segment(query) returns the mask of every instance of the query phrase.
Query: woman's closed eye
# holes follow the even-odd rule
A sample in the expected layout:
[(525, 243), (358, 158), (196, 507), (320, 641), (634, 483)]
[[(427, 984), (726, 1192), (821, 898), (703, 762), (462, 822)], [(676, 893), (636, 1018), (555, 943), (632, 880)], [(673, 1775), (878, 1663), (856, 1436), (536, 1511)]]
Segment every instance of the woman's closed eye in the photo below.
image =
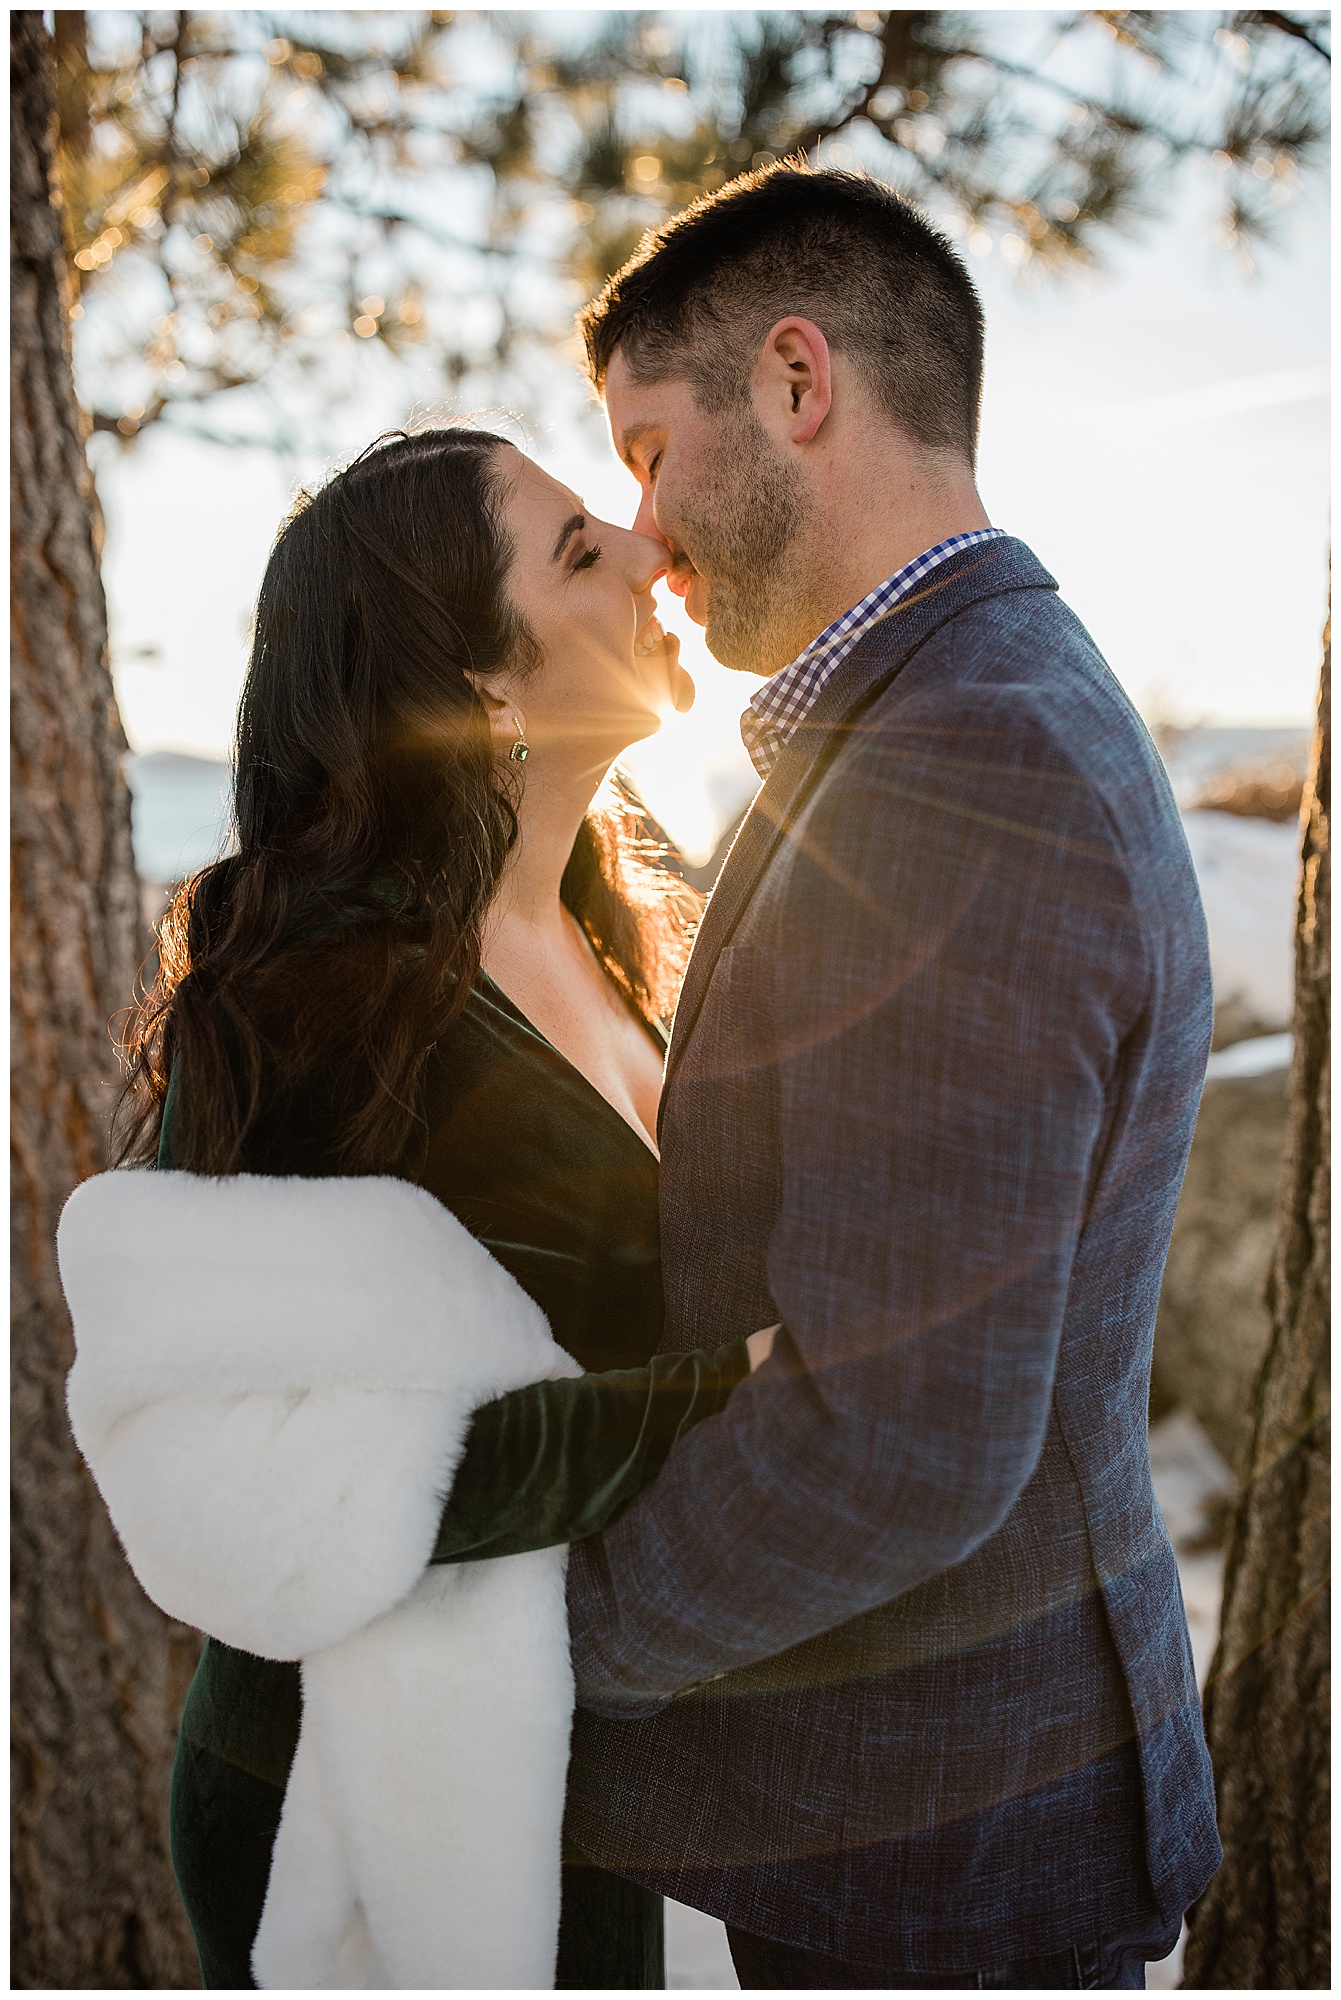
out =
[(573, 572), (593, 567), (601, 557), (602, 551), (600, 545), (594, 545), (573, 563), (572, 568)]

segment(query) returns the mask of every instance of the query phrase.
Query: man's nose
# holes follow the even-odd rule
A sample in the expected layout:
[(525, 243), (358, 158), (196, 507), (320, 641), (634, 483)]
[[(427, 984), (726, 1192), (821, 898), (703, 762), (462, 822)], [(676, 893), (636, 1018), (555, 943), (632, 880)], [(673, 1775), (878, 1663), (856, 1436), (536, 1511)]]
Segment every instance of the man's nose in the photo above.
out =
[(642, 490), (639, 506), (631, 530), (636, 534), (657, 539), (664, 544), (664, 540), (656, 523), (653, 508), (654, 496), (652, 488), (648, 487)]

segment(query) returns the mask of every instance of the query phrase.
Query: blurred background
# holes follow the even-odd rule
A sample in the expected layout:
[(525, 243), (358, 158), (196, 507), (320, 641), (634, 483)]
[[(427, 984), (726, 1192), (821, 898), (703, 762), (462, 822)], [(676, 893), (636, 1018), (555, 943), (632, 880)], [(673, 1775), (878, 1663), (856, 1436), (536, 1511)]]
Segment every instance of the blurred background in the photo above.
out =
[[(869, 170), (922, 202), (962, 249), (986, 305), (989, 334), (980, 484), (992, 520), (1033, 545), (1147, 719), (1173, 777), (1208, 910), (1217, 1006), (1216, 1046), (1160, 1312), (1151, 1455), (1183, 1569), (1194, 1643), (1204, 1672), (1219, 1628), (1220, 1523), (1245, 1450), (1249, 1395), (1269, 1334), (1263, 1293), (1285, 1142), (1299, 824), (1327, 600), (1327, 117), (1331, 18), (1324, 11), (316, 10), (54, 12), (60, 183), (71, 272), (74, 370), (105, 527), (103, 570), (147, 932), (171, 885), (227, 842), (229, 748), (253, 602), (271, 540), (296, 490), (405, 420), (471, 411), (506, 431), (610, 519), (630, 520), (636, 499), (575, 364), (572, 315), (652, 224), (740, 171), (802, 148), (818, 163)], [(736, 724), (754, 683), (718, 668), (669, 596), (661, 609), (700, 688), (696, 708), (629, 755), (627, 775), (707, 886), (756, 784)], [(719, 1926), (672, 1911), (671, 1985), (733, 1986)]]

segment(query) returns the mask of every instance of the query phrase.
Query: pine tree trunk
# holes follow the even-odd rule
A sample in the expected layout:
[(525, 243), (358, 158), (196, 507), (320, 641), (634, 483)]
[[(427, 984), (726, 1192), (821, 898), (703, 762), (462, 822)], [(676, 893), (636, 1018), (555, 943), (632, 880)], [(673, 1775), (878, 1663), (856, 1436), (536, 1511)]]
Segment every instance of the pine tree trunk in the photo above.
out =
[(1291, 1147), (1275, 1258), (1268, 1291), (1273, 1336), (1255, 1393), (1253, 1444), (1231, 1537), (1221, 1635), (1206, 1698), (1207, 1729), (1215, 1772), (1225, 1863), (1191, 1916), (1183, 1984), (1192, 1988), (1326, 1990), (1330, 1983), (1329, 1888), (1329, 1107), (1330, 641), (1326, 641), (1311, 797), (1307, 798), (1296, 954), (1295, 1054), (1291, 1078)]
[(55, 1265), (54, 1236), (61, 1205), (75, 1184), (102, 1167), (117, 1068), (107, 1023), (128, 1002), (141, 945), (128, 798), (118, 762), (124, 746), (108, 670), (96, 516), (62, 315), (61, 230), (50, 196), (51, 44), (38, 11), (11, 14), (12, 154), (12, 1248), (13, 1490), (12, 1983), (19, 1988), (197, 1987), (195, 1955), (173, 1885), (167, 1851), (166, 1802), (175, 1723), (195, 1638), (163, 1620), (137, 1588), (68, 1431), (63, 1393), (73, 1348)]

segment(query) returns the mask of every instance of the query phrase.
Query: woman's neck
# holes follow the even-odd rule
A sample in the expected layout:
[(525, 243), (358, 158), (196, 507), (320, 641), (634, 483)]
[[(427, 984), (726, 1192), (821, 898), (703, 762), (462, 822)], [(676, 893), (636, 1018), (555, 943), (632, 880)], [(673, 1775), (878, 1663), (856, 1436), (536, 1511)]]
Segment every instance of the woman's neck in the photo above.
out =
[(541, 932), (564, 928), (567, 923), (560, 897), (560, 885), (582, 822), (604, 774), (568, 782), (538, 773), (528, 776), (518, 807), (519, 833), (503, 871), (485, 926), (485, 952), (487, 960), (490, 936), (502, 928), (522, 927)]
[(564, 908), (560, 895), (562, 878), (597, 784), (589, 781), (564, 786), (558, 773), (545, 773), (545, 780), (528, 782), (519, 812), (519, 835), (484, 925), (482, 968), (537, 1032), (621, 1115), (654, 1154), (656, 1111), (661, 1081), (661, 1054), (605, 971), (580, 923)]

